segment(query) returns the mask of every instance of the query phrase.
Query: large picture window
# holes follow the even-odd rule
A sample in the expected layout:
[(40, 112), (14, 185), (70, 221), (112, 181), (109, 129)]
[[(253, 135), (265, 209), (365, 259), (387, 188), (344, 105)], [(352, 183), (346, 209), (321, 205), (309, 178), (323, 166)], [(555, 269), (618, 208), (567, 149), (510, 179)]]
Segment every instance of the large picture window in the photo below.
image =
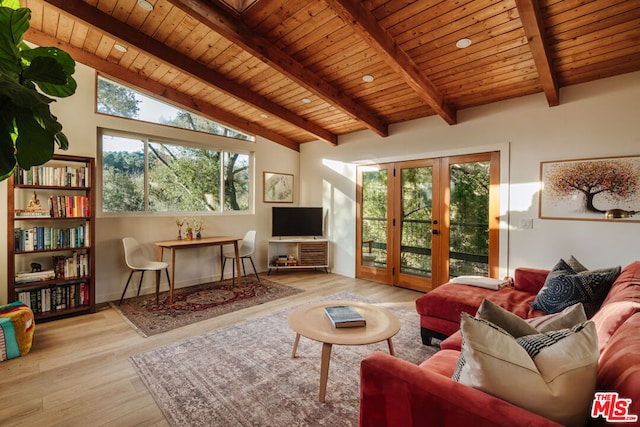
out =
[(101, 136), (102, 158), (102, 209), (103, 213), (170, 212), (247, 211), (250, 207), (250, 155), (244, 153), (202, 148), (174, 142), (161, 141), (156, 138), (103, 130)]

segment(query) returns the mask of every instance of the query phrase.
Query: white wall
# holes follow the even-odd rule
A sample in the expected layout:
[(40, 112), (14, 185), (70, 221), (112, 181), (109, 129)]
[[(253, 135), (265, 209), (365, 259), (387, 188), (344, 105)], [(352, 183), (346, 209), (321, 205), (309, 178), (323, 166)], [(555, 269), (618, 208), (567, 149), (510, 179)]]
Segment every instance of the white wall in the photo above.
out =
[[(542, 93), (458, 112), (458, 125), (449, 126), (437, 116), (391, 126), (389, 138), (380, 138), (367, 130), (341, 137), (337, 148), (318, 142), (303, 145), (300, 158), (301, 179), (304, 184), (302, 199), (309, 204), (322, 202), (330, 211), (328, 236), (334, 243), (333, 271), (348, 276), (355, 275), (355, 180), (356, 164), (423, 158), (500, 149), (503, 194), (501, 198), (502, 228), (500, 241), (502, 274), (512, 274), (514, 268), (521, 266), (551, 268), (559, 258), (573, 254), (588, 267), (594, 268), (628, 264), (639, 258), (640, 224), (588, 221), (544, 220), (538, 218), (539, 169), (542, 161), (640, 154), (640, 73), (631, 73), (618, 77), (562, 89), (560, 106), (549, 108)], [(522, 219), (533, 219), (533, 229), (521, 229)]]
[[(52, 110), (64, 127), (64, 131), (70, 142), (70, 148), (62, 153), (68, 154), (98, 157), (98, 128), (133, 131), (175, 140), (187, 139), (205, 144), (211, 143), (220, 148), (242, 150), (255, 153), (254, 181), (255, 213), (229, 214), (213, 213), (205, 215), (205, 228), (202, 235), (226, 235), (243, 236), (248, 229), (257, 229), (257, 252), (253, 259), (259, 271), (267, 268), (267, 240), (271, 235), (271, 204), (262, 204), (262, 171), (272, 171), (294, 174), (296, 181), (294, 187), (296, 205), (299, 200), (299, 153), (258, 137), (255, 143), (214, 136), (95, 114), (95, 72), (87, 67), (78, 63), (74, 77), (78, 82), (78, 89), (75, 95), (66, 99), (60, 99), (53, 105)], [(177, 237), (176, 215), (130, 215), (111, 217), (98, 215), (96, 222), (96, 302), (102, 302), (119, 299), (129, 273), (123, 261), (121, 238), (125, 236), (133, 236), (142, 243), (148, 256), (155, 258), (158, 252), (152, 241), (170, 239)], [(219, 277), (218, 248), (177, 251), (176, 287), (182, 287)], [(2, 247), (6, 248), (7, 201), (6, 194), (6, 181), (0, 183), (0, 234)], [(0, 258), (0, 304), (7, 302), (7, 256), (3, 254)], [(154, 292), (155, 275), (146, 275), (142, 292)], [(226, 277), (231, 275), (230, 263), (227, 262)], [(162, 290), (166, 289), (166, 281), (163, 274)], [(134, 295), (130, 284), (129, 295)]]
[[(239, 148), (255, 152), (255, 214), (206, 215), (205, 235), (242, 235), (247, 229), (256, 229), (258, 234), (257, 255), (253, 258), (259, 270), (267, 268), (267, 240), (270, 236), (271, 204), (262, 204), (262, 171), (272, 171), (295, 174), (295, 205), (308, 206), (322, 204), (328, 211), (326, 234), (332, 241), (331, 271), (348, 276), (355, 275), (355, 164), (433, 157), (492, 150), (501, 150), (503, 229), (501, 233), (501, 267), (505, 273), (518, 266), (549, 268), (560, 258), (573, 254), (585, 265), (593, 268), (627, 264), (639, 258), (640, 224), (585, 221), (538, 220), (539, 167), (540, 161), (640, 154), (640, 72), (561, 90), (561, 106), (549, 108), (542, 94), (525, 97), (459, 112), (459, 124), (450, 126), (437, 116), (391, 126), (389, 138), (381, 138), (367, 130), (341, 137), (336, 148), (321, 142), (304, 144), (298, 153), (260, 138), (254, 143), (231, 140), (94, 114), (95, 75), (92, 70), (79, 64), (77, 68), (78, 91), (72, 98), (57, 101), (52, 109), (59, 118), (70, 141), (69, 154), (97, 156), (97, 128), (132, 130), (174, 139), (185, 137), (205, 143), (211, 141), (224, 148)], [(157, 256), (152, 241), (175, 238), (175, 215), (98, 217), (96, 224), (96, 301), (101, 302), (118, 299), (128, 274), (123, 262), (120, 242), (121, 236), (132, 235), (144, 243), (149, 256)], [(186, 286), (219, 275), (218, 266), (210, 262), (214, 253), (195, 250), (177, 254), (176, 287)], [(0, 237), (6, 235), (6, 182), (0, 182)], [(0, 303), (6, 302), (6, 256), (0, 256)], [(532, 218), (534, 224), (531, 230), (520, 229), (521, 219)], [(145, 279), (143, 292), (153, 292), (153, 277)]]

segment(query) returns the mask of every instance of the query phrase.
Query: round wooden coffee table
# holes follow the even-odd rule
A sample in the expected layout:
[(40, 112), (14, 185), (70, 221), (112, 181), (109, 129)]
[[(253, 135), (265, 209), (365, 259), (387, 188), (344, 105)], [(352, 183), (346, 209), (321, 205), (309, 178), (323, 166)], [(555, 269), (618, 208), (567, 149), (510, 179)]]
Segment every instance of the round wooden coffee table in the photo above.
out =
[[(288, 317), (288, 322), (290, 326), (296, 333), (291, 357), (295, 358), (300, 336), (323, 343), (322, 349), (320, 378), (319, 401), (325, 402), (326, 389), (330, 362), (331, 350), (333, 345), (365, 345), (387, 340), (390, 354), (395, 355), (391, 338), (400, 331), (400, 322), (392, 313), (385, 309), (371, 304), (352, 301), (333, 300), (307, 304), (293, 310)], [(324, 307), (339, 305), (349, 305), (357, 309), (367, 322), (365, 327), (335, 328), (325, 314)]]

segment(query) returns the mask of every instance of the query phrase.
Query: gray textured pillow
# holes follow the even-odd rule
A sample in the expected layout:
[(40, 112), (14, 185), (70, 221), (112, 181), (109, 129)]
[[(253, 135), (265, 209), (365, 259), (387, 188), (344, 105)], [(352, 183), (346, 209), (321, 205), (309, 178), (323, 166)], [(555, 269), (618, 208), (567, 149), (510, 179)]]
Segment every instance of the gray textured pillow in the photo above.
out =
[(572, 254), (566, 261), (567, 264), (577, 273), (583, 272), (589, 270), (585, 266), (580, 263)]

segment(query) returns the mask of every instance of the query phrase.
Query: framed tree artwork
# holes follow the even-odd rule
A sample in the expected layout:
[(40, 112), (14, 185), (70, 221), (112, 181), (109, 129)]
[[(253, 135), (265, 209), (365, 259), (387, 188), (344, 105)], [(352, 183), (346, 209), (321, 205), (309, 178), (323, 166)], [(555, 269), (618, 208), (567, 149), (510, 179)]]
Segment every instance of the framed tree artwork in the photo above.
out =
[(263, 172), (263, 201), (267, 203), (293, 203), (294, 177), (292, 174), (269, 172)]
[(610, 220), (640, 222), (640, 156), (630, 156), (541, 162), (540, 170), (541, 182), (539, 218), (546, 219), (598, 220), (603, 221)]

